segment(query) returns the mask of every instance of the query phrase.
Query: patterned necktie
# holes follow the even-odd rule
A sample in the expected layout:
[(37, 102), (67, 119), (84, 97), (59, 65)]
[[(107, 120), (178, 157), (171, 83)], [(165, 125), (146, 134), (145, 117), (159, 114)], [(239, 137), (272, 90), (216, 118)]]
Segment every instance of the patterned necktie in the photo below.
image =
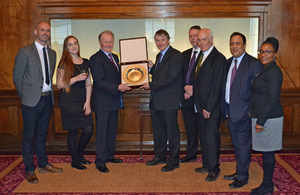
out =
[(231, 78), (230, 87), (232, 85), (234, 78), (236, 74), (237, 68), (237, 59), (234, 60), (235, 64), (232, 70), (231, 74)]
[(197, 51), (194, 51), (193, 55), (190, 61), (189, 67), (186, 77), (186, 83), (189, 84), (190, 84), (190, 79), (191, 73), (194, 67), (196, 57)]
[(195, 74), (195, 78), (197, 78), (199, 70), (201, 66), (204, 54), (203, 55), (203, 51), (200, 55), (198, 64), (197, 65)]
[(108, 56), (110, 60), (114, 65), (117, 70), (119, 71), (119, 68), (114, 61), (111, 53), (109, 53)]
[(44, 46), (43, 48), (43, 54), (44, 60), (45, 74), (45, 78), (46, 76), (45, 81), (48, 86), (50, 83), (49, 74), (48, 63), (46, 51)]
[(158, 53), (156, 58), (155, 71), (156, 71), (160, 63), (162, 55), (161, 53)]

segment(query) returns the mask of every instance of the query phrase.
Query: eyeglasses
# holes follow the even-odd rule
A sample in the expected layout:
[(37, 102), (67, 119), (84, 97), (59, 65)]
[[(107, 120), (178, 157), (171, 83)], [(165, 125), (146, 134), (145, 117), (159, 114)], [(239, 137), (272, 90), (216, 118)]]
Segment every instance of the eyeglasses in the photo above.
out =
[(271, 51), (267, 50), (263, 51), (264, 50), (258, 50), (258, 54), (262, 55), (263, 54), (269, 55), (271, 53), (275, 53), (275, 51)]

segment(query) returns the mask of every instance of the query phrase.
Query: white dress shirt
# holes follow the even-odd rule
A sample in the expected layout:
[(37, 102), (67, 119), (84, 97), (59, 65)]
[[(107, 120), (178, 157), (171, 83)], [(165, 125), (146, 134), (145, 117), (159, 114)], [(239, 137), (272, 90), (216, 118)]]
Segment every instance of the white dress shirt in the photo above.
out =
[(232, 70), (235, 65), (235, 59), (237, 59), (237, 70), (238, 70), (240, 63), (242, 60), (245, 54), (245, 51), (240, 57), (236, 58), (233, 57), (233, 59), (228, 72), (226, 84), (225, 99), (225, 100), (229, 105), (230, 101), (230, 90), (231, 84), (230, 86), (231, 80), (231, 78)]
[(50, 82), (48, 86), (46, 83), (45, 70), (44, 58), (43, 54), (43, 50), (44, 46), (43, 47), (40, 43), (39, 44), (36, 40), (35, 43), (39, 56), (41, 64), (42, 71), (43, 73), (43, 77), (44, 79), (42, 92), (45, 92), (52, 91), (52, 82), (50, 70), (50, 66), (49, 65), (50, 65), (48, 52), (47, 50), (47, 46), (45, 46), (46, 53), (48, 62), (49, 78)]

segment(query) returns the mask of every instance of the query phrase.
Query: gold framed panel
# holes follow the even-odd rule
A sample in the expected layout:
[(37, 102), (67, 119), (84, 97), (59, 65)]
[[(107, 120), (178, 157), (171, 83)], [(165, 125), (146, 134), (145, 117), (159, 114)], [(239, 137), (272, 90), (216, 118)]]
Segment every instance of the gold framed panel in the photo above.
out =
[(126, 84), (129, 86), (136, 86), (141, 85), (144, 83), (149, 82), (148, 63), (144, 62), (146, 63), (139, 63), (123, 65), (121, 66), (121, 70), (122, 84)]

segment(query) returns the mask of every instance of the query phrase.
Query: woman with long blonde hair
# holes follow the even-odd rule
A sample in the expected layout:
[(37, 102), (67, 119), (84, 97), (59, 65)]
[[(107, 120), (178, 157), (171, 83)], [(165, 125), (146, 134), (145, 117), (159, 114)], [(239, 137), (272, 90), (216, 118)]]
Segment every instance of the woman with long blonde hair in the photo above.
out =
[[(62, 56), (57, 69), (57, 88), (60, 89), (59, 104), (61, 114), (63, 129), (68, 130), (68, 136), (67, 141), (72, 160), (71, 166), (82, 171), (87, 168), (83, 164), (91, 164), (91, 162), (85, 159), (83, 155), (85, 149), (93, 133), (93, 118), (91, 112), (91, 92), (92, 94), (91, 78), (89, 68), (89, 61), (80, 56), (80, 46), (77, 38), (73, 36), (67, 36), (64, 41)], [(79, 142), (77, 143), (78, 132), (80, 128), (82, 131)]]

